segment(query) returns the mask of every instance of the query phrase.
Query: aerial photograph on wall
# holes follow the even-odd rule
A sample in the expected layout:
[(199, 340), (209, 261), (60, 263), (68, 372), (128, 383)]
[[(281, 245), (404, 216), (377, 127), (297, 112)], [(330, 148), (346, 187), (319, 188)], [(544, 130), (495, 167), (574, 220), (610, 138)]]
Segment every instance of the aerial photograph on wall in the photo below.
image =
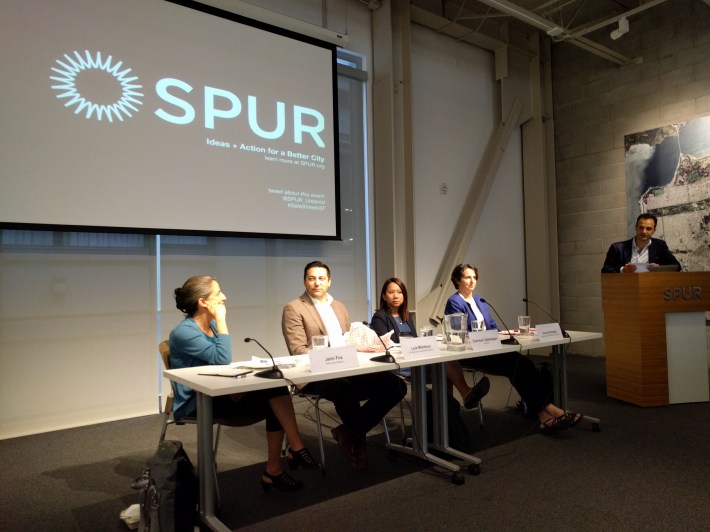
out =
[(625, 167), (627, 183), (628, 213), (628, 234), (633, 234), (636, 217), (641, 213), (650, 213), (659, 217), (655, 237), (665, 240), (685, 271), (710, 271), (710, 116), (680, 123), (672, 124), (625, 136)]

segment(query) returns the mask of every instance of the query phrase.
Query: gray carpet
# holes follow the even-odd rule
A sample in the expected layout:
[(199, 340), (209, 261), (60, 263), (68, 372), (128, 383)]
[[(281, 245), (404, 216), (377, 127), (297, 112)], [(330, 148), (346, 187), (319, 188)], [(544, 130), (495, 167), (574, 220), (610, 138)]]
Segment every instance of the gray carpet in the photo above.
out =
[[(395, 456), (386, 450), (381, 429), (369, 439), (370, 469), (356, 472), (341, 458), (326, 429), (327, 475), (299, 471), (293, 474), (305, 482), (305, 489), (297, 493), (263, 493), (258, 485), (266, 450), (262, 425), (224, 430), (218, 458), (223, 520), (233, 530), (616, 530), (710, 530), (710, 459), (710, 403), (643, 409), (605, 397), (604, 359), (570, 356), (570, 407), (601, 418), (601, 432), (594, 432), (587, 422), (554, 438), (538, 434), (535, 422), (511, 411), (518, 398), (503, 379), (492, 378), (492, 390), (484, 402), (485, 430), (479, 431), (475, 412), (462, 413), (475, 438), (475, 454), (483, 459), (481, 476), (465, 476), (465, 485), (453, 485), (447, 473), (400, 454)], [(119, 519), (119, 512), (139, 499), (130, 486), (154, 452), (162, 423), (159, 415), (0, 441), (3, 470), (0, 492), (0, 531), (105, 531), (128, 530)], [(317, 447), (311, 407), (302, 401), (296, 404), (302, 433), (313, 452)], [(168, 438), (183, 441), (192, 458), (195, 450), (195, 427), (169, 427)], [(399, 414), (393, 411), (389, 419), (393, 437), (399, 439)]]

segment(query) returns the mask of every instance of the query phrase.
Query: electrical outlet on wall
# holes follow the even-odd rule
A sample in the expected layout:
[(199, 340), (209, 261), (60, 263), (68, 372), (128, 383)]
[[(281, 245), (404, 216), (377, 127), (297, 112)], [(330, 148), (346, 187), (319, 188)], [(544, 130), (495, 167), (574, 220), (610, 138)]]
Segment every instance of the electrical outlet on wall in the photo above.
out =
[(440, 186), (440, 194), (444, 195), (447, 194), (448, 190), (448, 185), (445, 183), (441, 183)]

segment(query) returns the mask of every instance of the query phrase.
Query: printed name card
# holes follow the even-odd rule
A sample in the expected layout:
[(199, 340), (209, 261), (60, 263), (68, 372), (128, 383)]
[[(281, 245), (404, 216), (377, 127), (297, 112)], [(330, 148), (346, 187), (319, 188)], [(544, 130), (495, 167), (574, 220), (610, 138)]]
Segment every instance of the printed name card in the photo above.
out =
[(478, 351), (490, 349), (500, 348), (502, 344), (497, 330), (493, 329), (493, 330), (475, 331), (467, 333), (472, 351)]
[(437, 355), (439, 353), (439, 349), (436, 338), (437, 337), (431, 336), (425, 337), (400, 337), (400, 343), (404, 359), (420, 358)]
[(540, 340), (561, 340), (565, 337), (563, 337), (559, 323), (549, 323), (547, 324), (538, 324), (536, 327), (536, 334)]
[(310, 350), (309, 355), (311, 369), (311, 373), (318, 373), (343, 369), (349, 369), (359, 367), (359, 362), (355, 346), (343, 346), (341, 347), (333, 347)]

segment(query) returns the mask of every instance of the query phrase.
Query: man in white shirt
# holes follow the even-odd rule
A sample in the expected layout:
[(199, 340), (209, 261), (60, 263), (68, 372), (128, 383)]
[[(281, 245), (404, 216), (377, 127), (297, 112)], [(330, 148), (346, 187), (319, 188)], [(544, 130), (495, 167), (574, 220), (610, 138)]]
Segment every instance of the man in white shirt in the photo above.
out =
[[(366, 435), (406, 394), (406, 384), (391, 372), (377, 373), (310, 383), (303, 388), (303, 392), (320, 396), (333, 402), (342, 423), (331, 431), (341, 451), (350, 462), (361, 470), (367, 466)], [(306, 290), (300, 297), (290, 302), (284, 307), (282, 315), (282, 331), (290, 354), (304, 354), (310, 350), (312, 336), (327, 335), (331, 346), (345, 345), (343, 334), (350, 330), (350, 320), (346, 307), (327, 293), (331, 283), (330, 268), (320, 261), (313, 261), (304, 267), (304, 283)]]

